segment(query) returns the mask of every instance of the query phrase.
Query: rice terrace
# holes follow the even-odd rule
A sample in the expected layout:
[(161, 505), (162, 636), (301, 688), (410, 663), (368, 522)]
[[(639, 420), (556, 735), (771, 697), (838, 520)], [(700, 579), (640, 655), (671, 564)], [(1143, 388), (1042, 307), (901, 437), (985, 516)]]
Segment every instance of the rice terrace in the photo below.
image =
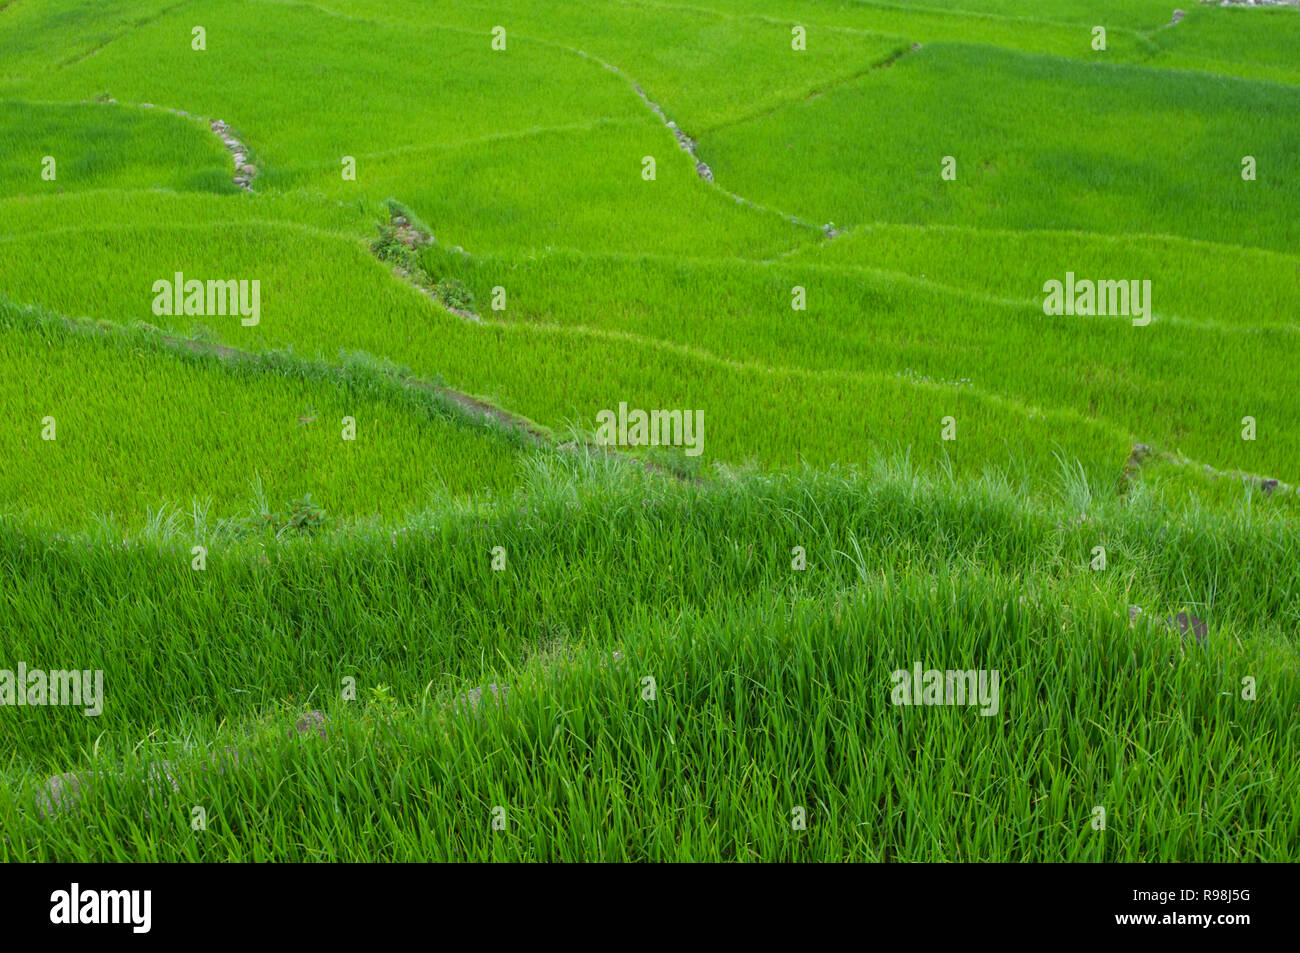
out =
[(7, 861), (1296, 861), (1300, 825), (1300, 4), (1151, 0), (0, 0), (0, 857)]

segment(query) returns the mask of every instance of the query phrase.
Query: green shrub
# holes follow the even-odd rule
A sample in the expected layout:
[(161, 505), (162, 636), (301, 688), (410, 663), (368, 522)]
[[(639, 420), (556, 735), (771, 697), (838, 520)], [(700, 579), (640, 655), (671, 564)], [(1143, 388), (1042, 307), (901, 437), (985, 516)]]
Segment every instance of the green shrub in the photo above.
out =
[(435, 295), (448, 307), (463, 311), (473, 311), (475, 304), (474, 295), (464, 283), (455, 278), (445, 278), (438, 281), (434, 289)]

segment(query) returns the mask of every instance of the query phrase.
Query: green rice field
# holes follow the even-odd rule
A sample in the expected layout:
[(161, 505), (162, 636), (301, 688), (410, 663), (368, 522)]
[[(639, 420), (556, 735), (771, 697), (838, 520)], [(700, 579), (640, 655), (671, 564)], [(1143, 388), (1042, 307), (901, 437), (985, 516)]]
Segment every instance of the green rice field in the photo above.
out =
[(1300, 3), (1171, 6), (1154, 0), (551, 0), (0, 0), (0, 859), (7, 861), (1278, 862), (1300, 857)]

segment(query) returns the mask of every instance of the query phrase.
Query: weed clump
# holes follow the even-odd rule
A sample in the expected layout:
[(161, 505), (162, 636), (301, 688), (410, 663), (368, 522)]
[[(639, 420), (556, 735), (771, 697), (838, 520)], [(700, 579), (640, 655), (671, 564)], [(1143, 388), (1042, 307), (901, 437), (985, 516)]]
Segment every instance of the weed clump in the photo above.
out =
[(474, 312), (475, 302), (474, 295), (464, 283), (455, 278), (445, 278), (438, 281), (433, 289), (434, 293), (445, 306), (456, 310), (470, 312)]
[(412, 247), (399, 234), (396, 226), (381, 223), (378, 227), (379, 236), (370, 242), (370, 251), (379, 260), (405, 269), (415, 276), (422, 268), (418, 256)]
[(277, 537), (294, 536), (314, 536), (324, 528), (330, 519), (325, 510), (306, 493), (302, 498), (291, 502), (287, 513), (269, 510), (264, 504), (256, 507), (254, 514), (248, 517), (236, 529), (236, 535), (246, 537), (268, 532)]
[(457, 278), (433, 274), (417, 250), (433, 243), (433, 238), (426, 230), (412, 223), (408, 213), (395, 203), (390, 203), (390, 222), (377, 224), (378, 236), (371, 240), (369, 247), (372, 253), (378, 260), (393, 265), (406, 277), (449, 309), (465, 314), (474, 315), (475, 296), (468, 286)]

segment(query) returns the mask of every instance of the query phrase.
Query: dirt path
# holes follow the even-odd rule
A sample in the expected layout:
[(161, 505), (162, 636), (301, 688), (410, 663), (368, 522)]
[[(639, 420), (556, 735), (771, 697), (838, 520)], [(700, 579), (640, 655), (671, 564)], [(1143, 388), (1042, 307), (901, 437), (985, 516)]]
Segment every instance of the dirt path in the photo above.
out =
[[(474, 396), (437, 384), (425, 379), (393, 372), (386, 372), (391, 380), (400, 385), (417, 389), (436, 396), (455, 406), (469, 418), (494, 423), (521, 433), (537, 446), (551, 446), (562, 450), (575, 452), (581, 449), (597, 450), (623, 462), (634, 464), (655, 475), (668, 476), (680, 482), (692, 482), (701, 486), (704, 480), (687, 476), (648, 460), (622, 453), (608, 446), (590, 443), (581, 446), (575, 442), (558, 443), (549, 433), (527, 419)], [(163, 333), (158, 337), (164, 345), (173, 350), (212, 355), (228, 362), (261, 362), (261, 355), (223, 345)], [(79, 330), (92, 326), (69, 320), (70, 325)], [(93, 328), (104, 333), (112, 333), (112, 328)]]
[(821, 231), (828, 239), (833, 239), (838, 233), (829, 223), (821, 226), (802, 220), (795, 216), (750, 200), (723, 187), (717, 183), (710, 167), (699, 158), (697, 151), (698, 143), (681, 129), (646, 92), (639, 84), (617, 66), (587, 52), (567, 47), (562, 47), (573, 53), (598, 64), (608, 70), (621, 76), (631, 87), (644, 103), (676, 138), (678, 145), (695, 163), (697, 175), (739, 204), (781, 217), (791, 224), (801, 228)]
[[(236, 137), (227, 123), (220, 119), (208, 119), (178, 108), (160, 107), (150, 103), (142, 102), (134, 104), (135, 108), (152, 110), (156, 109), (178, 117), (197, 121), (206, 125), (214, 136), (220, 139), (231, 158), (234, 165), (233, 183), (245, 191), (252, 192), (252, 182), (259, 172), (256, 166), (249, 161), (249, 150), (247, 145)], [(97, 100), (106, 104), (117, 105), (117, 99), (106, 96)]]

